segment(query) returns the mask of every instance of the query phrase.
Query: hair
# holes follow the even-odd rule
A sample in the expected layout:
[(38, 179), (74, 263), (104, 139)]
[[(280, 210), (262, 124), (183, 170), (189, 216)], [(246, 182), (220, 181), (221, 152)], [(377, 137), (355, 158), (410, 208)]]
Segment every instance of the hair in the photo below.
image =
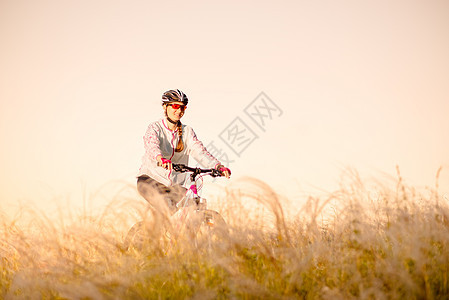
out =
[(175, 150), (175, 152), (180, 152), (184, 150), (184, 144), (182, 140), (182, 136), (183, 132), (182, 129), (182, 125), (180, 121), (178, 121), (178, 135), (179, 137), (177, 146)]
[[(184, 150), (184, 144), (182, 140), (183, 131), (182, 129), (182, 125), (181, 121), (178, 121), (177, 124), (178, 133), (179, 137), (177, 147), (175, 148), (175, 152), (180, 152)], [(165, 108), (165, 116), (168, 117), (167, 112), (167, 104), (163, 104), (163, 105)]]

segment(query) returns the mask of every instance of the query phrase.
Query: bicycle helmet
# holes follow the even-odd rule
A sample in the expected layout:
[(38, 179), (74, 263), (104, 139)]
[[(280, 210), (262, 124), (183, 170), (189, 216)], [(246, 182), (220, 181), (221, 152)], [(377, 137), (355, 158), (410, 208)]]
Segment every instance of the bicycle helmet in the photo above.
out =
[(164, 104), (172, 102), (181, 102), (185, 105), (189, 104), (188, 103), (188, 98), (181, 90), (177, 89), (175, 90), (170, 90), (165, 92), (162, 96), (162, 103)]

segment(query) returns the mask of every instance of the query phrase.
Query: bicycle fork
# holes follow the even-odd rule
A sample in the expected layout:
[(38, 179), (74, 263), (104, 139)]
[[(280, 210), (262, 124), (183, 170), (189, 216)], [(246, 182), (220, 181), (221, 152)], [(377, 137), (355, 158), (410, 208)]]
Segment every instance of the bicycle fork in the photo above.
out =
[[(198, 195), (197, 187), (194, 182), (187, 191), (183, 199), (176, 204), (177, 208), (180, 210), (175, 214), (177, 219), (177, 224), (176, 228), (179, 233), (190, 218), (189, 214), (194, 213), (194, 214), (202, 210), (206, 210), (207, 205), (207, 201), (203, 198)], [(193, 204), (191, 201), (188, 200), (193, 200)]]

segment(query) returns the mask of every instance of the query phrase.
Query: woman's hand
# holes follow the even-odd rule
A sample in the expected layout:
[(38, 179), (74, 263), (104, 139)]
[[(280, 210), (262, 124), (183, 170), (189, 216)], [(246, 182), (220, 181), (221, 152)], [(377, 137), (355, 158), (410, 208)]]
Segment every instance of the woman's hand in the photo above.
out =
[(164, 168), (168, 170), (172, 170), (172, 164), (171, 160), (163, 158), (162, 156), (159, 156), (157, 157), (158, 165), (163, 167)]
[(227, 178), (229, 179), (231, 174), (231, 170), (228, 168), (222, 165), (219, 165), (215, 168), (217, 169)]

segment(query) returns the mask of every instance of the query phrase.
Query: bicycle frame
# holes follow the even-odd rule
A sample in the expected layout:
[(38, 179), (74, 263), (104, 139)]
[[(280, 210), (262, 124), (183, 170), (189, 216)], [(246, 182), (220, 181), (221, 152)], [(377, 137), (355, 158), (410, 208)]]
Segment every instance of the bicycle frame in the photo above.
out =
[[(219, 213), (215, 211), (207, 209), (207, 205), (206, 200), (198, 195), (198, 190), (201, 190), (197, 186), (198, 177), (202, 174), (214, 177), (223, 176), (221, 171), (214, 169), (204, 169), (188, 167), (181, 164), (172, 164), (174, 171), (179, 172), (191, 172), (190, 176), (192, 183), (185, 195), (176, 205), (178, 209), (176, 213), (170, 217), (174, 219), (173, 226), (169, 226), (175, 231), (171, 231), (169, 227), (165, 229), (165, 242), (168, 242), (167, 247), (164, 251), (169, 251), (173, 243), (172, 234), (173, 232), (175, 240), (183, 233), (184, 226), (188, 229), (191, 238), (193, 238), (195, 245), (199, 247), (199, 240), (204, 241), (205, 236), (209, 249), (211, 246), (210, 241), (215, 237), (223, 233), (223, 229), (226, 227), (226, 223)], [(135, 245), (135, 247), (141, 247), (146, 235), (143, 220), (132, 226), (127, 235), (124, 242), (124, 249), (129, 249), (130, 245)], [(198, 239), (198, 232), (203, 237)]]
[[(196, 178), (202, 174), (205, 174), (201, 176), (208, 176), (216, 177), (223, 176), (222, 172), (218, 170), (214, 169), (208, 169), (194, 168), (186, 166), (182, 164), (172, 164), (174, 171), (183, 173), (186, 172), (191, 172), (190, 177), (192, 183), (187, 191), (185, 196), (175, 205), (179, 209), (172, 217), (179, 220), (175, 223), (177, 224), (176, 228), (179, 232), (183, 229), (182, 226), (185, 225), (190, 213), (192, 212), (191, 206), (193, 205), (193, 211), (196, 212), (203, 211), (207, 209), (207, 202), (205, 198), (200, 197), (198, 193), (198, 189), (196, 181), (200, 178)], [(189, 199), (193, 199), (193, 203), (189, 203)]]

